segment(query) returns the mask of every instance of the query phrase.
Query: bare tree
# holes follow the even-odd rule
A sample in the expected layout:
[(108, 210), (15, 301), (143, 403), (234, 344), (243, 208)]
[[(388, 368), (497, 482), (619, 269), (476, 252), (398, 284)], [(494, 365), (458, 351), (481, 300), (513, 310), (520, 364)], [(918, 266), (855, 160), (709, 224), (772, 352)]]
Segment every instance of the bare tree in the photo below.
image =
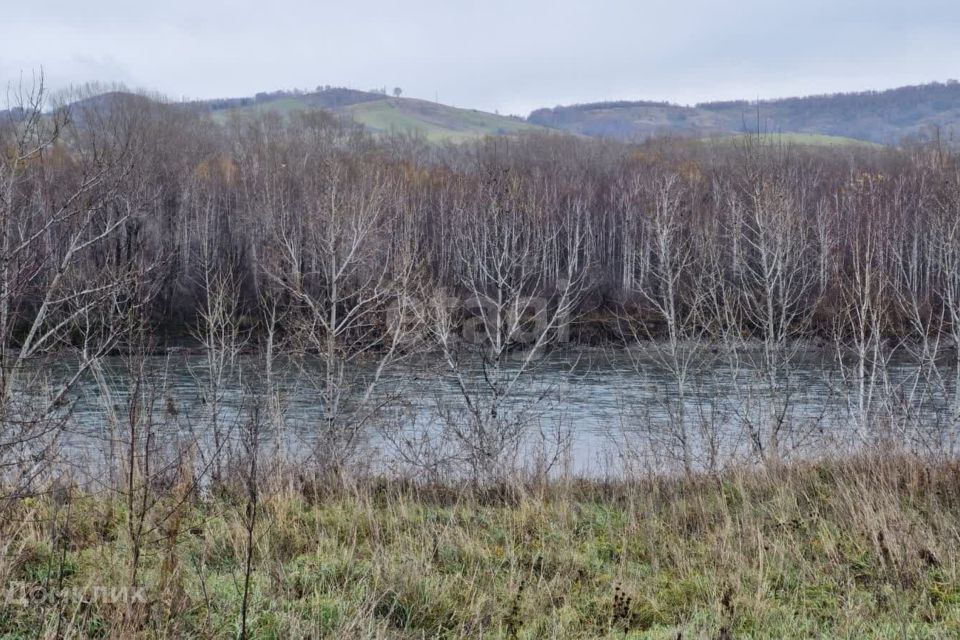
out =
[[(894, 299), (888, 292), (889, 284), (883, 265), (885, 244), (880, 231), (883, 227), (883, 221), (875, 219), (876, 209), (864, 213), (869, 219), (854, 229), (854, 236), (851, 241), (849, 273), (840, 286), (841, 312), (836, 315), (834, 321), (835, 344), (838, 351), (837, 358), (847, 389), (856, 435), (860, 442), (868, 442), (871, 427), (877, 420), (875, 402), (885, 383), (888, 361), (892, 351), (885, 349), (883, 333), (888, 317), (887, 305)], [(848, 353), (852, 358), (852, 363), (848, 364)]]
[(743, 260), (736, 263), (735, 274), (739, 288), (738, 312), (743, 335), (759, 334), (760, 341), (758, 358), (748, 342), (740, 340), (731, 352), (738, 358), (746, 358), (755, 378), (745, 382), (758, 392), (741, 416), (757, 456), (767, 463), (776, 463), (792, 445), (789, 436), (800, 436), (798, 417), (794, 413), (797, 388), (794, 368), (803, 344), (795, 338), (805, 335), (818, 297), (817, 276), (809, 227), (799, 213), (788, 185), (783, 177), (779, 182), (754, 182), (743, 200), (731, 200), (735, 230), (743, 242)]
[[(87, 267), (113, 238), (123, 233), (127, 222), (137, 215), (137, 202), (120, 190), (137, 161), (136, 123), (119, 110), (106, 116), (91, 106), (51, 106), (41, 75), (8, 90), (8, 109), (0, 119), (0, 204), (0, 450), (0, 466), (7, 470), (17, 469), (23, 482), (38, 472), (63, 426), (58, 413), (70, 390), (116, 342), (120, 334), (111, 318), (123, 317), (124, 288), (145, 272), (116, 261), (104, 261), (97, 270)], [(76, 355), (75, 371), (66, 379), (44, 385), (43, 357), (68, 349)], [(24, 390), (46, 388), (46, 394), (22, 394)], [(104, 323), (99, 327), (89, 323), (94, 317)], [(83, 119), (84, 127), (76, 126), (75, 119)]]
[(208, 258), (201, 273), (203, 280), (200, 291), (204, 297), (196, 326), (193, 330), (194, 337), (203, 350), (202, 370), (194, 373), (202, 392), (203, 406), (207, 409), (200, 423), (203, 431), (209, 431), (209, 438), (204, 434), (198, 434), (198, 442), (202, 443), (212, 437), (211, 447), (200, 447), (205, 466), (212, 467), (214, 480), (218, 482), (222, 475), (222, 460), (230, 457), (231, 433), (237, 425), (238, 413), (231, 417), (224, 414), (225, 395), (231, 386), (235, 387), (243, 382), (238, 379), (239, 369), (238, 359), (249, 337), (249, 331), (241, 327), (239, 302), (240, 291), (236, 281), (236, 271), (228, 264), (224, 270), (212, 265)]
[(301, 375), (317, 394), (322, 411), (313, 446), (318, 461), (332, 470), (342, 470), (363, 436), (395, 399), (394, 392), (383, 382), (390, 368), (405, 354), (406, 339), (414, 330), (412, 308), (413, 262), (403, 256), (391, 261), (383, 240), (376, 233), (385, 218), (390, 184), (374, 170), (363, 172), (356, 181), (346, 179), (345, 168), (325, 162), (311, 164), (305, 159), (309, 189), (302, 205), (309, 214), (297, 219), (281, 217), (276, 230), (275, 247), (276, 262), (269, 267), (268, 276), (291, 301), (294, 311), (289, 316)]
[(656, 178), (648, 188), (652, 196), (651, 210), (641, 221), (650, 247), (649, 256), (631, 262), (645, 265), (642, 272), (631, 278), (642, 299), (652, 311), (652, 318), (636, 318), (634, 314), (621, 314), (620, 325), (627, 340), (633, 375), (642, 378), (652, 364), (654, 377), (667, 380), (660, 402), (664, 417), (642, 417), (655, 447), (679, 461), (685, 473), (691, 474), (701, 466), (699, 460), (712, 470), (717, 464), (715, 426), (709, 416), (702, 413), (703, 401), (696, 393), (702, 390), (704, 372), (710, 368), (708, 342), (711, 325), (704, 312), (712, 283), (707, 277), (705, 263), (698, 262), (697, 253), (704, 248), (696, 245), (689, 228), (690, 217), (684, 215), (680, 177), (674, 173)]
[[(517, 182), (493, 183), (471, 215), (458, 216), (466, 222), (457, 243), (457, 254), (462, 271), (457, 288), (465, 297), (435, 296), (431, 308), (430, 327), (460, 398), (454, 407), (440, 407), (445, 437), (456, 444), (457, 456), (476, 480), (500, 478), (511, 471), (529, 429), (547, 395), (545, 389), (531, 395), (518, 393), (539, 364), (546, 348), (562, 336), (583, 292), (588, 259), (586, 226), (579, 205), (572, 203), (561, 226), (545, 234), (534, 223), (540, 203), (526, 199)], [(559, 274), (543, 260), (543, 246), (556, 246), (564, 257)]]

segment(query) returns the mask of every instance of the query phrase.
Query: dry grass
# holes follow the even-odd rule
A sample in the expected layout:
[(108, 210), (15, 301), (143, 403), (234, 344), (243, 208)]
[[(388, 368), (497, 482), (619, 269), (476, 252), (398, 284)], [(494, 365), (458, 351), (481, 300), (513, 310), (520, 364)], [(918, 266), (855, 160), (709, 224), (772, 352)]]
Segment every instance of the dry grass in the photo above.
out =
[[(381, 481), (334, 489), (299, 479), (264, 491), (256, 538), (251, 627), (256, 638), (774, 638), (956, 638), (960, 628), (960, 465), (905, 458), (864, 458), (844, 462), (800, 464), (768, 472), (742, 470), (716, 478), (654, 478), (627, 483), (584, 481), (472, 491)], [(226, 487), (214, 496), (189, 499), (180, 510), (172, 498), (157, 508), (140, 575), (150, 602), (144, 606), (50, 598), (27, 606), (7, 599), (0, 610), (1, 637), (235, 637), (238, 632), (245, 549), (243, 493)], [(17, 503), (4, 520), (2, 542), (6, 552), (0, 577), (38, 587), (88, 590), (95, 585), (118, 586), (129, 582), (130, 547), (123, 501), (113, 495), (59, 491)]]

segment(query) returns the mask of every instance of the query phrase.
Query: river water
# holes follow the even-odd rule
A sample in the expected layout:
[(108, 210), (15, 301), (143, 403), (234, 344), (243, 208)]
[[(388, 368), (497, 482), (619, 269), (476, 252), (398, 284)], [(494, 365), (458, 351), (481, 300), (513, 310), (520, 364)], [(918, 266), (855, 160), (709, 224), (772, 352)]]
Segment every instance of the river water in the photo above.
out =
[[(542, 357), (515, 379), (506, 397), (494, 402), (491, 382), (506, 383), (522, 364), (524, 354), (515, 354), (496, 372), (476, 358), (466, 358), (453, 370), (434, 354), (417, 354), (386, 370), (369, 398), (361, 400), (373, 371), (370, 364), (359, 364), (346, 370), (338, 411), (357, 422), (366, 457), (391, 458), (393, 448), (429, 442), (439, 448), (449, 436), (451, 424), (466, 420), (471, 407), (523, 431), (525, 445), (517, 450), (519, 459), (556, 446), (565, 450), (564, 465), (579, 473), (609, 473), (630, 461), (663, 467), (679, 464), (685, 447), (699, 468), (710, 468), (756, 455), (764, 433), (778, 425), (778, 444), (787, 453), (830, 451), (891, 438), (906, 447), (952, 453), (958, 431), (955, 377), (946, 363), (931, 374), (903, 356), (894, 357), (865, 380), (857, 378), (855, 366), (841, 366), (833, 352), (809, 346), (792, 355), (790, 366), (773, 386), (758, 364), (759, 349), (741, 353), (736, 359), (709, 349), (692, 357), (682, 385), (662, 360), (662, 350), (653, 345), (633, 350), (568, 349)], [(278, 362), (271, 378), (269, 402), (265, 400), (264, 365), (253, 356), (240, 356), (215, 390), (203, 356), (178, 352), (146, 359), (146, 383), (138, 387), (139, 397), (152, 401), (152, 423), (159, 439), (209, 439), (215, 418), (218, 430), (239, 434), (254, 409), (273, 415), (269, 429), (288, 452), (305, 452), (332, 445), (321, 438), (325, 423), (324, 368), (318, 363)], [(131, 378), (125, 358), (108, 358), (95, 374), (86, 375), (72, 391), (63, 410), (66, 443), (75, 450), (103, 452), (109, 443), (120, 440), (130, 417)], [(65, 364), (48, 370), (51, 387), (68, 375), (71, 367)]]

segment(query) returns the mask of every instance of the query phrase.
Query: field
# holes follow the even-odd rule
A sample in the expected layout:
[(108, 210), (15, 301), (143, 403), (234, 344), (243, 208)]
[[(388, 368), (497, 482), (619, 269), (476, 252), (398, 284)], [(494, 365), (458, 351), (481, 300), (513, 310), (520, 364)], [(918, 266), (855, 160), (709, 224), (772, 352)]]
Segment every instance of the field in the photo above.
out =
[(287, 116), (291, 114), (311, 109), (312, 108), (303, 101), (295, 97), (289, 97), (276, 100), (261, 104), (257, 104), (226, 110), (213, 111), (213, 115), (214, 121), (222, 124), (228, 121), (231, 113), (242, 113), (259, 114), (271, 112)]
[[(912, 458), (864, 459), (681, 479), (649, 478), (628, 482), (575, 481), (521, 484), (477, 490), (371, 481), (332, 485), (285, 477), (260, 496), (253, 536), (248, 627), (251, 638), (341, 637), (346, 638), (948, 638), (960, 632), (960, 465), (926, 463)], [(3, 520), (4, 582), (36, 598), (30, 607), (9, 592), (0, 614), (1, 637), (236, 637), (240, 624), (246, 559), (248, 499), (240, 487), (229, 483), (202, 497), (173, 488), (151, 505), (142, 545), (133, 545), (129, 503), (124, 495), (65, 490), (12, 503)], [(97, 585), (130, 585), (144, 585), (148, 604), (129, 605), (51, 597), (50, 593), (93, 593)], [(133, 548), (141, 554), (136, 577), (131, 579)]]
[[(855, 147), (879, 149), (883, 146), (868, 141), (839, 136), (816, 134), (794, 133), (784, 132), (763, 134), (758, 138), (765, 144), (831, 147)], [(719, 136), (704, 138), (705, 142), (712, 144), (737, 144), (749, 139), (755, 140), (759, 137), (754, 134)]]
[(519, 120), (475, 110), (462, 109), (420, 100), (408, 99), (394, 99), (363, 103), (349, 107), (345, 110), (354, 120), (375, 132), (418, 133), (431, 142), (459, 142), (488, 135), (498, 135), (545, 129)]

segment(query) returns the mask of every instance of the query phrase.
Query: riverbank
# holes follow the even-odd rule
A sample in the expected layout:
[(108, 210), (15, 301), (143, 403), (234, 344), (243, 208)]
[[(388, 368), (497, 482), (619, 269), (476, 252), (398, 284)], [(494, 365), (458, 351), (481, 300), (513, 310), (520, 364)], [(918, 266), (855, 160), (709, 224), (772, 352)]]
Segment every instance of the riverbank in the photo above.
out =
[(252, 537), (246, 525), (253, 510), (250, 489), (239, 480), (208, 496), (197, 496), (186, 482), (158, 488), (132, 501), (121, 491), (79, 492), (62, 488), (7, 504), (2, 523), (3, 558), (0, 573), (7, 588), (0, 614), (2, 637), (237, 637), (246, 589), (248, 637), (438, 638), (854, 638), (955, 637), (960, 631), (960, 465), (905, 458), (861, 458), (847, 461), (798, 464), (773, 471), (739, 470), (716, 477), (643, 479), (632, 482), (573, 481), (473, 491), (451, 487), (417, 487), (394, 481), (367, 481), (330, 487), (286, 476), (265, 480), (257, 495)]

